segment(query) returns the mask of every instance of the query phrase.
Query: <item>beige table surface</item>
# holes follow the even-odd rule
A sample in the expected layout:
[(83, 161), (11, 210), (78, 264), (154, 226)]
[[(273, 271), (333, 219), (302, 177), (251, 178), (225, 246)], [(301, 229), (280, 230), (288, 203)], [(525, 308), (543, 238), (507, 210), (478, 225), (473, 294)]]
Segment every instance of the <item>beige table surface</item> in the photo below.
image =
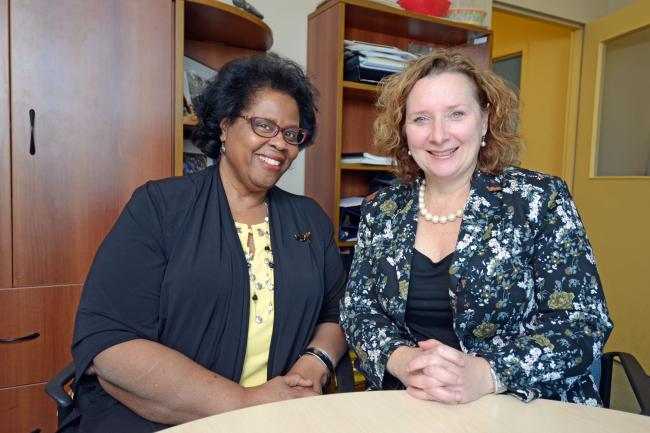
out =
[(481, 433), (599, 433), (603, 432), (628, 433), (650, 433), (650, 417), (611, 410), (545, 400), (536, 400), (530, 403), (523, 403), (511, 396), (503, 395), (489, 395), (469, 404), (453, 406), (414, 399), (404, 391), (377, 391), (337, 394), (284, 401), (247, 408), (209, 417), (164, 430), (165, 433), (294, 433), (365, 433), (441, 432), (460, 433), (464, 432)]

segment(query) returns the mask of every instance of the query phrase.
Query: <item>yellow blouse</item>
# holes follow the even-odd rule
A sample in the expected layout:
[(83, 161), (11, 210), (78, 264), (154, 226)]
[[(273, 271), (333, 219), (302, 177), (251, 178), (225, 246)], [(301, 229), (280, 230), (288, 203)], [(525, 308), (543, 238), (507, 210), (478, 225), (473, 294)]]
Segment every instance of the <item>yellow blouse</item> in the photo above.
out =
[[(238, 236), (245, 254), (249, 256), (248, 238), (252, 236), (255, 254), (249, 261), (251, 265), (251, 274), (255, 276), (255, 280), (250, 279), (250, 307), (246, 353), (240, 382), (241, 386), (250, 387), (261, 385), (267, 381), (267, 367), (274, 320), (274, 290), (269, 290), (268, 283), (273, 283), (274, 279), (273, 269), (264, 260), (271, 255), (266, 253), (265, 246), (270, 245), (270, 234), (266, 233), (267, 227), (267, 222), (251, 225), (235, 222)], [(256, 288), (256, 284), (261, 284), (261, 287)]]

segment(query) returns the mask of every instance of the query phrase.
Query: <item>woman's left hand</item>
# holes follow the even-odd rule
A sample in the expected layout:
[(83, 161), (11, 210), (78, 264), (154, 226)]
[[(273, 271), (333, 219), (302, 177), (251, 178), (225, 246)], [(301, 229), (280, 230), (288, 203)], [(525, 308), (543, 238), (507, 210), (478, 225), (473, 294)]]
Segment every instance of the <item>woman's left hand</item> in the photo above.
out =
[(326, 383), (328, 375), (328, 371), (321, 361), (310, 355), (303, 355), (297, 360), (287, 374), (297, 374), (306, 379), (311, 380), (312, 384), (312, 389), (319, 394), (322, 394), (323, 387)]
[(471, 402), (486, 394), (494, 392), (494, 385), (492, 377), (490, 364), (483, 358), (466, 354), (436, 340), (431, 339), (417, 343), (424, 352), (408, 362), (407, 369), (409, 375), (407, 391), (410, 395), (420, 399), (431, 400), (452, 404)]

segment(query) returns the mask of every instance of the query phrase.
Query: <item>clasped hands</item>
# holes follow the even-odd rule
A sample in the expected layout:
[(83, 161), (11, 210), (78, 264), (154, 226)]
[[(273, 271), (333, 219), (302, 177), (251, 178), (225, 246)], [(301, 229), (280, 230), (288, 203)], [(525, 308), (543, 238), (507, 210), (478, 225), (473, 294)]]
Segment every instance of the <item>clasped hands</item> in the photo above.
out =
[(419, 399), (432, 400), (452, 404), (465, 403), (473, 401), (486, 394), (494, 392), (494, 385), (489, 363), (483, 358), (466, 354), (434, 339), (419, 342), (417, 348), (403, 346), (394, 351), (389, 359), (388, 366), (389, 372), (398, 378), (406, 387), (407, 393)]
[(254, 404), (312, 396), (318, 395), (322, 395), (322, 388), (326, 381), (328, 376), (328, 371), (318, 360), (310, 356), (301, 356), (296, 362), (285, 376), (278, 376), (259, 386), (248, 389), (254, 393)]

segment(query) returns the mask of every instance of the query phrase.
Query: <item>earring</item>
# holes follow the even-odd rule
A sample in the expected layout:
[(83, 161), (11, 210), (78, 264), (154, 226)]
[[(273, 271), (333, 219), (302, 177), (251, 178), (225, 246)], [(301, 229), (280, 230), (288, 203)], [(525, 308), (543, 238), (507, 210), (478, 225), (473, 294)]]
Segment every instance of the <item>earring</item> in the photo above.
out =
[(226, 149), (225, 150), (225, 145), (222, 143), (220, 147), (220, 154), (224, 155), (222, 154), (224, 154)]
[(481, 139), (481, 142), (480, 147), (484, 148), (484, 146), (485, 148), (487, 144), (486, 142), (485, 135), (483, 135)]
[(412, 154), (410, 150), (408, 150), (407, 153), (410, 157)]

